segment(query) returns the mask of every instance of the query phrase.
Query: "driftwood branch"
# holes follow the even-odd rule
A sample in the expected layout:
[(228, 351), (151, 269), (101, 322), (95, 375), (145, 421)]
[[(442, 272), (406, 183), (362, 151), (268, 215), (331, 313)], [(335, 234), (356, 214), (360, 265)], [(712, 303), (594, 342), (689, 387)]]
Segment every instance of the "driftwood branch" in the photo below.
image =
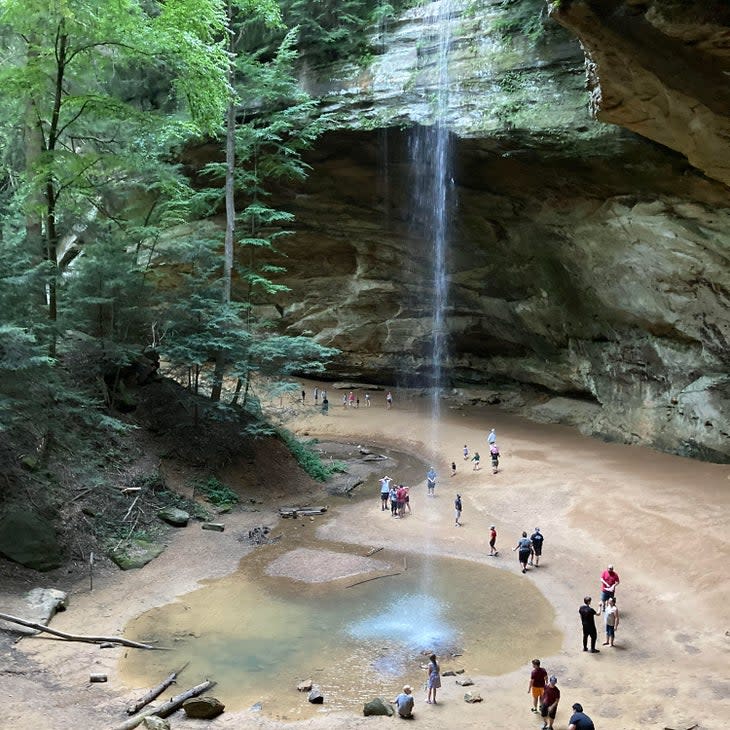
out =
[(70, 634), (52, 629), (44, 625), (22, 619), (6, 614), (0, 613), (0, 619), (51, 634), (65, 640), (89, 643), (114, 643), (134, 648), (149, 649), (155, 649), (160, 648), (150, 645), (132, 641), (119, 637), (90, 636), (76, 635)]
[(185, 700), (201, 695), (216, 684), (214, 681), (207, 680), (183, 693), (174, 697), (170, 700), (157, 708), (150, 708), (140, 713), (134, 717), (115, 727), (114, 730), (131, 730), (139, 725), (146, 717), (153, 716), (158, 716), (162, 718), (168, 717), (181, 707)]
[(372, 581), (383, 578), (401, 575), (402, 571), (397, 572), (379, 575), (362, 580), (346, 586), (346, 588), (350, 588)]
[(165, 679), (146, 693), (138, 700), (127, 708), (127, 714), (134, 715), (160, 695), (165, 689), (176, 681), (178, 675), (189, 665), (188, 661), (183, 667), (170, 673)]

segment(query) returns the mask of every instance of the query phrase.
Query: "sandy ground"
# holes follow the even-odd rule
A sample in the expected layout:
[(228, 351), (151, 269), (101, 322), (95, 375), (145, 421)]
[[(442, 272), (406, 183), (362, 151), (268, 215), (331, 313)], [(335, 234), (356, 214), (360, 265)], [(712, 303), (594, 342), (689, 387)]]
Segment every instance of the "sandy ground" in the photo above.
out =
[[(562, 698), (555, 729), (566, 729), (572, 702), (581, 702), (599, 730), (647, 728), (725, 728), (730, 704), (730, 617), (727, 606), (728, 522), (730, 499), (730, 469), (630, 447), (602, 443), (583, 438), (570, 429), (531, 423), (494, 409), (452, 409), (445, 401), (439, 430), (434, 432), (422, 401), (396, 392), (395, 407), (386, 412), (380, 392), (369, 409), (349, 410), (335, 405), (326, 418), (311, 406), (301, 407), (289, 426), (300, 433), (398, 446), (434, 463), (441, 477), (435, 498), (426, 498), (424, 485), (413, 489), (414, 515), (402, 521), (381, 519), (377, 493), (371, 503), (341, 507), (321, 521), (320, 537), (368, 546), (385, 544), (394, 549), (458, 556), (519, 573), (514, 545), (521, 532), (539, 526), (546, 538), (541, 568), (528, 571), (523, 580), (534, 582), (554, 606), (557, 624), (566, 637), (558, 654), (541, 657), (545, 668), (559, 676)], [(125, 717), (120, 711), (140, 690), (123, 686), (116, 665), (124, 649), (29, 638), (4, 653), (0, 670), (0, 695), (7, 697), (0, 726), (20, 729), (111, 728)], [(70, 609), (54, 618), (52, 627), (72, 633), (120, 634), (127, 621), (150, 607), (166, 603), (200, 585), (201, 580), (231, 573), (247, 550), (236, 538), (243, 530), (275, 519), (272, 513), (240, 513), (226, 517), (226, 533), (187, 529), (175, 533), (170, 549), (142, 570), (99, 576), (91, 593), (85, 580), (75, 585)], [(485, 702), (469, 706), (452, 678), (445, 678), (436, 707), (416, 693), (416, 722), (423, 728), (505, 729), (542, 727), (532, 714), (527, 690), (530, 657), (524, 657), (524, 669), (500, 677), (472, 676)], [(612, 562), (622, 579), (617, 594), (622, 619), (614, 648), (599, 646), (601, 654), (582, 653), (578, 609), (587, 593), (598, 602), (600, 573)], [(401, 720), (328, 714), (325, 705), (321, 714), (311, 720), (288, 724), (253, 712), (225, 713), (206, 728), (376, 728)], [(493, 476), (486, 457), (486, 433), (494, 426), (502, 452), (501, 472)], [(464, 444), (483, 453), (482, 470), (476, 473), (460, 456)], [(497, 525), (500, 559), (487, 558), (487, 534), (490, 523)], [(456, 490), (464, 500), (463, 528), (454, 528), (452, 505)], [(202, 727), (178, 714), (171, 719), (173, 728)], [(88, 684), (89, 672), (107, 672), (109, 684)], [(457, 462), (457, 476), (448, 477), (451, 460)]]

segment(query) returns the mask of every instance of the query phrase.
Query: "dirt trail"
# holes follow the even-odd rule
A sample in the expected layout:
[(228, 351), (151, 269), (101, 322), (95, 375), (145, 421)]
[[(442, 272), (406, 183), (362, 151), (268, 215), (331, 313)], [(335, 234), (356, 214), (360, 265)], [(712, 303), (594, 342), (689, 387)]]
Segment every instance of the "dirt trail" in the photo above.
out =
[[(334, 404), (326, 418), (314, 406), (301, 407), (289, 425), (295, 431), (336, 439), (391, 443), (432, 461), (440, 476), (435, 498), (427, 499), (423, 485), (413, 489), (414, 515), (403, 521), (382, 519), (376, 493), (370, 503), (342, 507), (321, 523), (320, 537), (419, 552), (428, 544), (438, 553), (463, 557), (518, 572), (517, 558), (511, 550), (521, 532), (539, 526), (546, 537), (542, 565), (523, 577), (539, 586), (556, 610), (556, 622), (566, 638), (559, 653), (542, 658), (544, 666), (558, 675), (562, 698), (555, 730), (566, 728), (572, 702), (581, 702), (600, 730), (633, 730), (638, 727), (718, 730), (726, 725), (730, 690), (728, 653), (727, 562), (730, 555), (726, 526), (730, 512), (730, 471), (727, 466), (703, 464), (634, 447), (605, 444), (581, 437), (571, 429), (534, 424), (493, 409), (450, 409), (445, 402), (437, 446), (421, 400), (396, 393), (395, 408), (385, 411), (382, 394), (374, 394), (371, 409), (348, 410)], [(123, 650), (26, 638), (4, 659), (28, 674), (0, 672), (0, 691), (12, 697), (2, 722), (18, 728), (112, 727), (125, 703), (139, 692), (120, 685), (115, 665)], [(54, 627), (71, 632), (111, 633), (122, 630), (128, 619), (187, 592), (204, 580), (232, 572), (247, 549), (234, 537), (243, 530), (275, 519), (271, 512), (228, 515), (225, 534), (188, 529), (175, 533), (169, 550), (142, 570), (102, 576), (91, 594), (80, 584), (72, 598), (72, 609), (54, 619)], [(531, 712), (527, 689), (530, 657), (526, 657), (524, 670), (497, 677), (472, 677), (485, 702), (473, 706), (463, 702), (464, 691), (447, 678), (437, 706), (428, 706), (417, 692), (415, 717), (422, 728), (504, 729), (542, 727)], [(578, 608), (587, 593), (598, 602), (600, 573), (611, 562), (622, 578), (617, 594), (622, 619), (615, 647), (594, 655), (581, 652)], [(328, 714), (326, 703), (317, 718), (292, 724), (253, 712), (225, 713), (207, 728), (373, 728), (391, 720)], [(460, 456), (465, 443), (487, 456), (486, 433), (496, 427), (502, 457), (500, 473), (493, 475), (485, 457), (478, 473)], [(487, 557), (487, 530), (494, 522), (502, 555), (498, 561)], [(458, 490), (464, 501), (463, 528), (453, 528), (452, 500)], [(108, 672), (109, 685), (87, 685), (89, 671)], [(174, 716), (173, 728), (199, 727), (199, 723)], [(448, 477), (451, 460), (457, 462), (457, 476)]]

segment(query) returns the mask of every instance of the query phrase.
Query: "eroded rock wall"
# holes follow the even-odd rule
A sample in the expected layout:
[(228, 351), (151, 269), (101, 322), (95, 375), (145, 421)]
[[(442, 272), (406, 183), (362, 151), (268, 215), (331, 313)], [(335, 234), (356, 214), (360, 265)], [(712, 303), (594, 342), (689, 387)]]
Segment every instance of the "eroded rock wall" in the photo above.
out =
[[(725, 90), (716, 85), (724, 73), (723, 29), (660, 12), (660, 2), (553, 1), (552, 14), (578, 35), (589, 56), (587, 93), (585, 57), (578, 40), (548, 17), (546, 4), (533, 0), (506, 4), (496, 0), (453, 1), (447, 122), (452, 132), (453, 165), (449, 229), (446, 375), (449, 386), (521, 388), (525, 411), (537, 418), (574, 423), (586, 433), (720, 461), (730, 461), (730, 194), (727, 177)], [(426, 212), (414, 205), (413, 189), (421, 175), (432, 174), (427, 160), (414, 163), (411, 153), (416, 128), (433, 124), (436, 40), (429, 16), (442, 6), (438, 2), (419, 5), (389, 27), (374, 30), (375, 57), (366, 67), (346, 66), (307, 74), (306, 81), (341, 126), (323, 137), (308, 158), (313, 171), (303, 187), (279, 190), (276, 200), (296, 214), (296, 235), (285, 243), (290, 293), (277, 297), (275, 315), (284, 331), (309, 334), (343, 351), (330, 376), (388, 383), (425, 383), (430, 372), (433, 262), (424, 231)], [(505, 31), (504, 10), (517, 6), (538, 12), (545, 31), (539, 39)], [(693, 41), (698, 54), (691, 65), (683, 62), (692, 54)]]

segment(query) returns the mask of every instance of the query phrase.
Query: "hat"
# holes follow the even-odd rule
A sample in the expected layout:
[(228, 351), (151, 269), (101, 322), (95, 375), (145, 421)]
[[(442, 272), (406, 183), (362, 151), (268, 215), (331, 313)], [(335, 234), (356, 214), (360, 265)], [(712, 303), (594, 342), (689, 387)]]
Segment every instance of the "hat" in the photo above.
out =
[(549, 677), (549, 683), (552, 684), (556, 684), (557, 682), (558, 681), (556, 676), (554, 675), (553, 675)]
[(608, 570), (613, 570), (614, 568), (613, 564), (609, 564), (608, 566)]
[(581, 704), (579, 703), (575, 703), (572, 705), (572, 709), (577, 712), (582, 712), (583, 710), (583, 708)]
[(409, 693), (412, 691), (412, 687), (409, 685), (404, 685), (403, 688), (403, 692), (408, 693)]
[(495, 525), (491, 525), (490, 528), (491, 529), (495, 529)]

